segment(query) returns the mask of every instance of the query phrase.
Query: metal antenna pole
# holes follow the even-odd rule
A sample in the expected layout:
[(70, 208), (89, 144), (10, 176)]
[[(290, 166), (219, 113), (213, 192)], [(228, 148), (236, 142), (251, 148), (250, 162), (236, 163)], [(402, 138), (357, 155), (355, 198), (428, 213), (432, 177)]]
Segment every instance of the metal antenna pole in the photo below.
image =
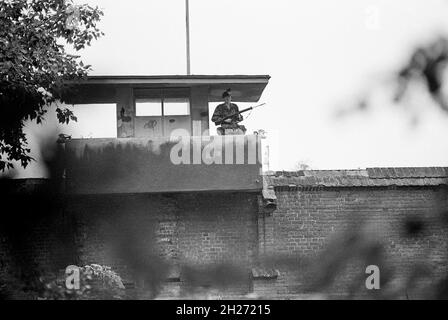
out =
[(187, 75), (190, 75), (190, 43), (189, 24), (189, 0), (185, 0), (186, 14), (186, 47), (187, 65)]

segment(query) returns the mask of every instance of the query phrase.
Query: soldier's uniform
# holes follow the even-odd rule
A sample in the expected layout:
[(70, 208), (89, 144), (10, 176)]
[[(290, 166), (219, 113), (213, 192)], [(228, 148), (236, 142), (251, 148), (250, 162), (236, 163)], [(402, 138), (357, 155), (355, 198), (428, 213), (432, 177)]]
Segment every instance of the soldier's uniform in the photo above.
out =
[[(226, 134), (245, 134), (246, 130), (245, 125), (240, 125), (237, 123), (243, 120), (243, 116), (240, 114), (238, 114), (229, 119), (232, 121), (229, 123), (222, 123), (221, 126), (217, 128), (218, 134), (222, 135)], [(211, 120), (217, 125), (221, 122), (223, 118), (224, 118), (240, 111), (237, 105), (231, 102), (229, 108), (224, 102), (216, 107)]]

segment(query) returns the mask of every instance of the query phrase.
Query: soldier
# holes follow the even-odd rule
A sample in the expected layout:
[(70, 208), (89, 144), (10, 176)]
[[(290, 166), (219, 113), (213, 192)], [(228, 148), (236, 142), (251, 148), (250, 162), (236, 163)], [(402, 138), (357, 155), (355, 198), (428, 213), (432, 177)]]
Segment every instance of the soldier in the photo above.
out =
[[(224, 103), (218, 105), (215, 110), (211, 119), (217, 126), (222, 125), (216, 129), (219, 135), (232, 134), (245, 134), (246, 130), (245, 126), (237, 124), (243, 120), (243, 116), (240, 114), (236, 114), (240, 111), (237, 105), (231, 102), (231, 90), (227, 89), (222, 95), (223, 100), (224, 98)], [(230, 119), (223, 120), (225, 117), (233, 115)]]

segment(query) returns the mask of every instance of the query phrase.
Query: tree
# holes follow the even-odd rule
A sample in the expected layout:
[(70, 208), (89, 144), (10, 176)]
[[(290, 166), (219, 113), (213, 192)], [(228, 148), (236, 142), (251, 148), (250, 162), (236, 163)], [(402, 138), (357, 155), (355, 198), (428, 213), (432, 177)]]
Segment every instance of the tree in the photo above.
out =
[[(65, 80), (78, 80), (86, 77), (91, 66), (83, 64), (78, 55), (70, 54), (65, 51), (66, 46), (71, 46), (75, 51), (79, 51), (103, 34), (97, 27), (97, 23), (103, 14), (102, 10), (85, 5), (75, 5), (71, 1), (61, 0), (1, 0), (0, 5), (0, 171), (13, 167), (13, 161), (19, 161), (24, 168), (34, 159), (29, 155), (30, 151), (27, 144), (27, 138), (23, 131), (25, 121), (29, 120), (41, 123), (49, 105), (58, 101), (63, 101), (64, 93), (71, 88)], [(56, 112), (59, 122), (68, 124), (70, 120), (77, 121), (71, 110), (57, 106)]]

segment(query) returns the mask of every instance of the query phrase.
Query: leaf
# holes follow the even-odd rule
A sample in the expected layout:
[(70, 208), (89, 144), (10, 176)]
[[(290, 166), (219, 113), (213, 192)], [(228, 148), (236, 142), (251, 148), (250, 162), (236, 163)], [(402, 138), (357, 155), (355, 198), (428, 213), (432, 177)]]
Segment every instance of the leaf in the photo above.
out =
[[(43, 120), (46, 112), (43, 108), (61, 97), (65, 89), (63, 80), (68, 79), (76, 80), (85, 77), (90, 67), (77, 60), (80, 57), (66, 53), (63, 45), (59, 44), (59, 40), (63, 40), (77, 50), (83, 49), (93, 39), (104, 34), (95, 26), (103, 14), (97, 7), (79, 6), (79, 20), (82, 25), (82, 29), (68, 30), (65, 27), (67, 16), (65, 10), (68, 5), (62, 4), (60, 0), (48, 0), (44, 1), (0, 1), (0, 72), (2, 76), (0, 99), (2, 110), (8, 110), (7, 116), (0, 116), (0, 152), (4, 154), (6, 161), (0, 161), (0, 171), (13, 168), (12, 161), (18, 161), (25, 168), (33, 159), (29, 155), (31, 150), (27, 147), (26, 136), (23, 131), (24, 121), (31, 119), (40, 124)], [(70, 120), (78, 121), (72, 112), (58, 108), (56, 112), (59, 122), (68, 124)], [(36, 92), (36, 88), (42, 88), (41, 92)]]

